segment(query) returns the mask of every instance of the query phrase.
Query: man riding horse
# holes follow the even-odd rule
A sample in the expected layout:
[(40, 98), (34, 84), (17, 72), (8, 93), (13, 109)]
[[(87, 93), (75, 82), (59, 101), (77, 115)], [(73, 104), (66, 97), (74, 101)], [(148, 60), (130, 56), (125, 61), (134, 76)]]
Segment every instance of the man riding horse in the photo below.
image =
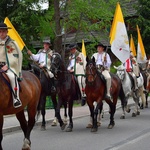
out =
[(111, 61), (109, 54), (106, 52), (105, 53), (106, 47), (102, 44), (100, 43), (97, 45), (96, 46), (98, 52), (93, 54), (92, 57), (96, 58), (95, 59), (96, 64), (99, 71), (102, 71), (102, 73), (106, 81), (107, 93), (105, 97), (105, 98), (110, 99), (111, 99), (110, 93), (111, 83), (111, 77), (109, 71), (110, 71)]
[(85, 57), (82, 53), (77, 50), (77, 44), (73, 44), (75, 43), (71, 44), (70, 44), (68, 48), (69, 51), (70, 49), (69, 64), (67, 68), (67, 70), (71, 73), (72, 73), (76, 76), (79, 87), (81, 94), (82, 98), (80, 99), (82, 100), (81, 105), (84, 106), (86, 101), (86, 95), (84, 90), (85, 88), (85, 71), (86, 61)]
[(8, 26), (4, 23), (0, 23), (0, 69), (5, 72), (8, 77), (10, 81), (12, 94), (13, 100), (13, 104), (15, 108), (17, 108), (21, 106), (22, 104), (19, 97), (19, 88), (18, 81), (21, 81), (22, 79), (21, 68), (22, 70), (22, 53), (16, 42), (7, 35), (8, 31), (8, 29), (12, 29), (10, 27), (6, 27)]
[(46, 69), (44, 70), (48, 73), (48, 77), (52, 78), (51, 79), (52, 84), (51, 91), (52, 93), (56, 92), (56, 89), (54, 83), (54, 76), (52, 72), (50, 70), (50, 66), (51, 62), (50, 61), (50, 57), (51, 57), (53, 52), (50, 48), (51, 44), (50, 40), (44, 40), (43, 43), (43, 49), (40, 49), (37, 54), (32, 54), (32, 53), (29, 49), (27, 52), (30, 56), (31, 59), (38, 63), (39, 67), (39, 68), (44, 69)]

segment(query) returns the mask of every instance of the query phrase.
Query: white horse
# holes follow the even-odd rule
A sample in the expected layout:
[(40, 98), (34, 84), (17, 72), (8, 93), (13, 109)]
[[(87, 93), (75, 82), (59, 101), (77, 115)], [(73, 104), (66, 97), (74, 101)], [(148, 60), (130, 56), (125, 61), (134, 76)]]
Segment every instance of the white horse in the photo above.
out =
[[(117, 69), (117, 73), (116, 73), (121, 80), (123, 88), (125, 95), (125, 96), (128, 102), (129, 97), (133, 97), (133, 99), (135, 103), (135, 108), (133, 113), (132, 114), (133, 117), (135, 117), (135, 116), (140, 114), (139, 109), (139, 105), (138, 107), (140, 96), (143, 102), (144, 105), (146, 101), (145, 96), (145, 94), (143, 92), (144, 88), (143, 84), (144, 82), (143, 77), (140, 72), (140, 76), (137, 78), (138, 86), (138, 90), (136, 91), (134, 91), (134, 82), (131, 80), (133, 80), (130, 76), (126, 71), (126, 70), (125, 66), (121, 65), (117, 67), (115, 65), (114, 68)], [(124, 119), (125, 117), (125, 110), (130, 113), (130, 109), (129, 106), (126, 105), (125, 109), (126, 110), (123, 109), (123, 113), (121, 117), (121, 119)]]

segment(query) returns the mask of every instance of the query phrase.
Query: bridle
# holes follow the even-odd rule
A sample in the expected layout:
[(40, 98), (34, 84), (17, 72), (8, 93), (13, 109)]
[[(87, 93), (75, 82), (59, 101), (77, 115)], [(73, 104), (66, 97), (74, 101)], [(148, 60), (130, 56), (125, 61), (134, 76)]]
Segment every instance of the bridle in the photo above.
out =
[[(89, 64), (86, 68), (86, 81), (89, 83), (93, 83), (95, 80), (97, 76), (97, 73), (94, 73), (92, 68), (94, 67), (95, 70), (96, 68), (93, 64), (94, 63), (89, 63)], [(90, 76), (91, 78), (92, 76), (92, 81), (90, 81), (88, 80)], [(87, 69), (89, 70), (87, 74)], [(88, 68), (89, 68), (90, 69), (88, 69)], [(97, 71), (98, 70), (96, 70), (96, 71)]]
[[(126, 76), (125, 71), (125, 69), (119, 69), (118, 71), (117, 69), (117, 74), (121, 80), (122, 81), (124, 81)], [(122, 73), (123, 71), (123, 75)], [(121, 77), (120, 78), (120, 76), (121, 76)], [(123, 76), (123, 77), (122, 78), (122, 76)]]
[(51, 57), (51, 71), (55, 74), (53, 75), (57, 75), (58, 72), (61, 72), (60, 68), (61, 64), (61, 55), (58, 53), (53, 53)]

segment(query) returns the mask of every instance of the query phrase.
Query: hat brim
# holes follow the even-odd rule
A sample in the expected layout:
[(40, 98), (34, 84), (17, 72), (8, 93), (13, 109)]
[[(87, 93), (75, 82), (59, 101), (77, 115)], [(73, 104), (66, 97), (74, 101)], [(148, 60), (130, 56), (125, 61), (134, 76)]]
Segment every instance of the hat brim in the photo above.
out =
[(67, 49), (70, 50), (77, 48), (77, 46), (75, 46), (73, 47)]
[(97, 50), (97, 47), (103, 47), (104, 49), (105, 50), (106, 50), (106, 46), (100, 45), (96, 45), (95, 47)]
[(13, 29), (10, 27), (0, 27), (0, 29)]

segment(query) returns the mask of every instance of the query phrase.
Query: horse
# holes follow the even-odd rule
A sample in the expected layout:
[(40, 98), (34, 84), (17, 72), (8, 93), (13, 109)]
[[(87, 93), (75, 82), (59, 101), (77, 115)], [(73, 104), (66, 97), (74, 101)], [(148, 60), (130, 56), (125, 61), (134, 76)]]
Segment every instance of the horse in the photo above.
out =
[(121, 82), (119, 78), (115, 74), (111, 74), (111, 94), (112, 98), (111, 100), (106, 98), (105, 96), (106, 94), (106, 85), (104, 77), (101, 72), (99, 72), (96, 66), (95, 60), (94, 56), (91, 60), (87, 56), (86, 58), (87, 63), (86, 68), (86, 84), (85, 91), (87, 98), (87, 103), (89, 107), (90, 113), (92, 119), (93, 125), (91, 129), (91, 132), (95, 132), (98, 130), (97, 121), (98, 110), (102, 108), (103, 102), (104, 99), (109, 106), (110, 108), (110, 122), (108, 126), (109, 129), (112, 129), (114, 126), (115, 125), (114, 116), (116, 109), (117, 100), (120, 95), (122, 107), (124, 107), (125, 103), (125, 96), (123, 91)]
[[(20, 124), (22, 130), (24, 134), (24, 143), (22, 149), (23, 150), (30, 150), (31, 141), (30, 140), (30, 135), (35, 123), (35, 118), (37, 110), (37, 104), (38, 106), (41, 90), (41, 85), (38, 79), (35, 75), (28, 71), (22, 71), (23, 79), (20, 83), (19, 81), (20, 89), (20, 98), (22, 102), (22, 106), (17, 108), (14, 108), (13, 106), (12, 91), (10, 84), (10, 82), (4, 71), (0, 70), (0, 114), (0, 150), (2, 150), (2, 142), (3, 136), (2, 131), (4, 119), (4, 115), (6, 115), (15, 114)], [(28, 121), (27, 121), (24, 113), (24, 109), (27, 105), (28, 119)]]
[[(148, 92), (145, 92), (144, 91), (146, 100), (145, 107), (146, 108), (148, 108), (148, 97), (150, 90), (150, 86), (149, 84), (147, 88), (147, 84), (148, 72), (149, 71), (145, 68), (147, 68), (147, 66), (143, 66), (143, 64), (139, 64), (139, 68), (144, 80), (144, 88), (147, 89), (148, 88), (149, 89)], [(144, 105), (142, 102), (141, 104), (139, 104), (141, 109), (143, 109), (144, 108), (143, 104)], [(145, 65), (147, 65), (146, 63)]]
[(37, 76), (40, 81), (42, 88), (40, 99), (38, 106), (37, 120), (39, 117), (41, 111), (42, 117), (41, 131), (42, 130), (46, 130), (46, 125), (45, 116), (46, 112), (45, 110), (46, 98), (47, 96), (51, 96), (51, 97), (53, 104), (55, 112), (55, 116), (53, 122), (52, 121), (52, 126), (56, 126), (57, 124), (56, 113), (57, 101), (56, 96), (56, 92), (52, 93), (51, 91), (52, 83), (51, 78), (49, 78), (49, 76), (45, 68), (41, 68), (35, 63), (31, 64), (30, 63), (30, 68), (31, 68), (33, 73)]
[[(145, 96), (143, 92), (144, 88), (143, 83), (143, 78), (141, 74), (140, 75), (137, 79), (138, 83), (138, 90), (135, 91), (134, 88), (134, 83), (133, 79), (126, 70), (125, 66), (123, 66), (123, 64), (117, 67), (115, 66), (113, 67), (118, 70), (117, 71), (116, 73), (121, 80), (123, 87), (124, 92), (128, 102), (129, 97), (132, 97), (135, 103), (135, 108), (133, 114), (132, 112), (132, 117), (137, 117), (135, 116), (140, 115), (139, 106), (138, 106), (140, 98), (139, 100), (140, 96), (143, 102), (144, 105), (145, 101)], [(126, 111), (129, 112), (130, 112), (130, 108), (126, 105)], [(125, 117), (125, 111), (123, 111), (122, 118), (120, 119), (124, 119)]]
[(60, 54), (58, 53), (53, 53), (52, 57), (51, 58), (51, 67), (50, 69), (54, 75), (54, 78), (55, 76), (57, 82), (56, 86), (58, 95), (58, 103), (56, 111), (57, 111), (57, 118), (61, 128), (61, 130), (64, 130), (66, 126), (66, 123), (63, 122), (61, 118), (60, 111), (60, 110), (63, 104), (65, 108), (68, 106), (68, 110), (69, 122), (68, 126), (66, 130), (67, 132), (71, 132), (73, 129), (73, 122), (72, 118), (73, 112), (73, 104), (74, 100), (77, 100), (81, 98), (79, 87), (78, 85), (77, 87), (77, 82), (75, 78), (74, 79), (74, 75), (67, 71), (67, 69), (63, 60)]

